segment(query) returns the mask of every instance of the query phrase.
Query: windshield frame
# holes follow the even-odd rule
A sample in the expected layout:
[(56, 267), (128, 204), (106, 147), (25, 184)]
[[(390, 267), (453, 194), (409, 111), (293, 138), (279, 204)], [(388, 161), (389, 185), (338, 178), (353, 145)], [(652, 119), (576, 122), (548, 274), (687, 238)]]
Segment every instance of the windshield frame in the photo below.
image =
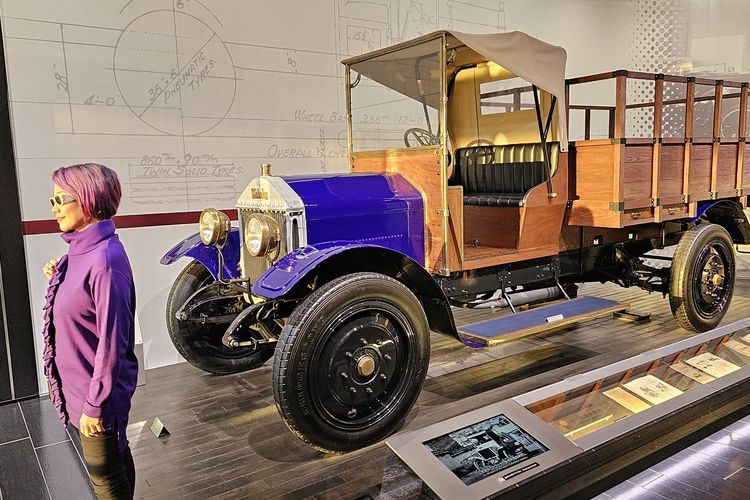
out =
[[(405, 42), (344, 61), (345, 71), (347, 143), (348, 171), (352, 172), (352, 165), (355, 153), (353, 147), (352, 110), (351, 93), (352, 89), (351, 66), (358, 63), (421, 44), (434, 43), (435, 40), (439, 40), (439, 62), (440, 74), (438, 108), (438, 144), (429, 148), (439, 149), (439, 174), (441, 181), (441, 196), (440, 209), (442, 221), (442, 252), (443, 272), (447, 273), (449, 245), (448, 174), (448, 165), (447, 98), (447, 54), (448, 32), (442, 31)], [(358, 156), (365, 156), (373, 151), (356, 152)], [(417, 148), (394, 148), (400, 150)]]

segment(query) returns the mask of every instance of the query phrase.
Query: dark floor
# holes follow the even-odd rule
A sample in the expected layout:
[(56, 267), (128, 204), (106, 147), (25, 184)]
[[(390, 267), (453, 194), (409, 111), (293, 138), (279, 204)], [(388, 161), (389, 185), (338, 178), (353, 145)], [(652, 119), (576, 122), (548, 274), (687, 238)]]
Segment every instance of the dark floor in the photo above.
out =
[(724, 499), (747, 500), (750, 496), (750, 416), (736, 422), (670, 457), (600, 495), (596, 499), (626, 498), (631, 499)]
[(44, 499), (83, 500), (95, 498), (79, 453), (80, 446), (76, 435), (74, 441), (62, 426), (49, 399), (45, 397), (0, 406), (0, 498), (9, 500), (22, 499)]
[[(148, 371), (146, 385), (139, 387), (134, 398), (129, 435), (137, 470), (136, 498), (327, 498), (377, 497), (388, 451), (381, 443), (346, 455), (326, 456), (308, 448), (289, 432), (275, 409), (271, 384), (271, 368), (268, 364), (252, 372), (224, 377), (210, 376), (185, 363)], [(420, 397), (408, 418), (404, 429), (415, 429), (487, 405), (686, 337), (673, 321), (667, 301), (660, 296), (610, 285), (587, 285), (578, 292), (630, 303), (632, 309), (652, 313), (651, 320), (641, 325), (608, 318), (591, 320), (490, 348), (471, 349), (451, 339), (434, 335), (429, 373)], [(82, 467), (68, 436), (56, 422), (48, 399), (0, 406), (0, 480), (2, 499), (59, 497), (66, 500), (88, 497)], [(642, 494), (650, 498), (707, 498), (705, 492), (659, 478), (705, 474), (722, 483), (700, 482), (700, 486), (728, 484), (726, 491), (741, 480), (747, 488), (750, 465), (750, 423), (742, 421), (719, 433), (652, 468), (606, 493), (611, 496)], [(750, 308), (750, 283), (738, 279), (735, 297), (724, 323), (746, 317)], [(456, 319), (464, 324), (502, 313), (461, 310)], [(149, 426), (157, 416), (172, 435), (156, 439)], [(711, 443), (724, 443), (719, 450), (711, 447)]]

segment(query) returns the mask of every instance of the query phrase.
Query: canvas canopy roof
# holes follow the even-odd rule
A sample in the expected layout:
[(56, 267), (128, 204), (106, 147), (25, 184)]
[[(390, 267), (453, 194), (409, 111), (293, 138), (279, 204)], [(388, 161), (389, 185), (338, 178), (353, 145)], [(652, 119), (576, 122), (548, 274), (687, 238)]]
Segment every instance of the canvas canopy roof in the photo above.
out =
[[(427, 74), (429, 67), (437, 65), (437, 48), (428, 41), (438, 39), (445, 33), (449, 39), (449, 46), (465, 45), (486, 59), (495, 63), (527, 81), (557, 97), (557, 111), (564, 109), (565, 99), (565, 79), (566, 51), (561, 47), (549, 44), (519, 31), (490, 34), (470, 34), (453, 31), (438, 31), (419, 38), (345, 60), (343, 64), (352, 65), (353, 70), (392, 89), (417, 100), (424, 100), (428, 106), (437, 107), (439, 100), (439, 76)], [(565, 113), (558, 112), (561, 147), (565, 150), (567, 145)]]

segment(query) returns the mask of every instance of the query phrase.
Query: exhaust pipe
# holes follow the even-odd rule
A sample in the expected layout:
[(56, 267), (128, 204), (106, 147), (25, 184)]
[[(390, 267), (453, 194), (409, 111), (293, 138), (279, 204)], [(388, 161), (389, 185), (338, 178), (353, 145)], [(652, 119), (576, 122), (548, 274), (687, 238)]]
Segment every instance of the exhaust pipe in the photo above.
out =
[[(515, 306), (523, 305), (541, 301), (545, 301), (555, 299), (561, 297), (561, 290), (557, 287), (545, 288), (508, 294), (511, 303)], [(500, 308), (509, 307), (508, 301), (501, 297), (474, 304), (470, 303), (466, 305), (471, 308), (478, 309)]]

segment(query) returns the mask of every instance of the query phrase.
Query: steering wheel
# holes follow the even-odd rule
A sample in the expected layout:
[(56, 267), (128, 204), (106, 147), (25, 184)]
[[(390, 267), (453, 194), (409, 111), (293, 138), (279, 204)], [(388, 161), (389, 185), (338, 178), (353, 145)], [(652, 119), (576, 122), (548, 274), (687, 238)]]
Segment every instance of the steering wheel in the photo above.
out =
[[(409, 128), (404, 134), (404, 142), (407, 147), (415, 147), (435, 145), (438, 144), (438, 140), (436, 136), (431, 133), (427, 130), (419, 128)], [(410, 141), (410, 138), (414, 143), (413, 145)]]
[(465, 145), (464, 147), (490, 146), (494, 146), (494, 144), (492, 141), (485, 139), (476, 139)]

